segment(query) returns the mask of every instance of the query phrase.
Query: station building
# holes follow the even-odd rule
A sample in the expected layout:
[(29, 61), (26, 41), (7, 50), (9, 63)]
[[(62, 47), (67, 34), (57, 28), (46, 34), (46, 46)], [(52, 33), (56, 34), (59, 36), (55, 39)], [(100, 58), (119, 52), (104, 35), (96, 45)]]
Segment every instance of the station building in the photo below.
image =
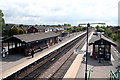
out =
[(35, 52), (42, 50), (49, 47), (50, 46), (54, 45), (54, 44), (58, 43), (58, 36), (60, 35), (54, 32), (46, 32), (44, 33), (33, 33), (29, 34), (15, 35), (6, 39), (2, 41), (2, 46), (5, 42), (8, 46), (8, 52), (9, 54), (13, 54), (20, 53), (26, 55), (24, 56), (29, 56), (29, 53), (30, 55), (32, 49), (34, 49)]

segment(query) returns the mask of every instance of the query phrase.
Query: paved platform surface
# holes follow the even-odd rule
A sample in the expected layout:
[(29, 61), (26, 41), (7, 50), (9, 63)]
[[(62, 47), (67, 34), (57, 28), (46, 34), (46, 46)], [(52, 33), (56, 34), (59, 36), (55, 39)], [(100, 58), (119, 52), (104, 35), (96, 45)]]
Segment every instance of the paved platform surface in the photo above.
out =
[[(69, 78), (75, 78), (75, 77), (77, 73), (77, 71), (78, 71), (82, 61), (84, 54), (78, 54), (74, 61), (66, 73), (64, 77), (64, 79)], [(86, 43), (85, 43), (81, 50), (84, 50), (85, 52), (86, 48)], [(90, 40), (93, 34), (93, 32), (92, 32), (89, 37), (88, 42)]]
[[(116, 71), (117, 64), (118, 56), (117, 54), (114, 58), (113, 55), (117, 53), (115, 52), (113, 52), (115, 48), (112, 46), (111, 51), (112, 55), (111, 58), (111, 62), (107, 63), (109, 62), (105, 62), (99, 63), (98, 60), (96, 60), (92, 58), (89, 56), (88, 57), (88, 68), (86, 69), (90, 70), (88, 69), (92, 69), (91, 76), (92, 79), (101, 79), (108, 80), (110, 77), (110, 72), (111, 68), (115, 73)], [(82, 62), (79, 69), (75, 78), (85, 78), (85, 62)], [(93, 45), (89, 46), (89, 53), (92, 48), (92, 46)], [(91, 37), (94, 38), (95, 38), (95, 36)]]
[(16, 71), (17, 68), (19, 68), (19, 66), (23, 66), (20, 68), (24, 67), (25, 63), (26, 65), (30, 63), (28, 62), (33, 62), (37, 59), (38, 59), (43, 56), (45, 56), (45, 54), (50, 52), (56, 48), (66, 43), (67, 42), (68, 42), (73, 39), (77, 37), (84, 32), (78, 32), (80, 33), (71, 34), (69, 38), (69, 36), (67, 36), (64, 38), (63, 38), (62, 42), (59, 42), (59, 43), (48, 48), (42, 51), (37, 53), (34, 55), (36, 57), (32, 58), (30, 57), (32, 56), (28, 57), (24, 57), (24, 56), (21, 52), (21, 54), (10, 55), (4, 58), (0, 58), (0, 65), (1, 63), (0, 68), (0, 77), (6, 75), (7, 75), (10, 73), (7, 74), (7, 72), (11, 72), (9, 71), (14, 70), (12, 72)]
[[(111, 61), (110, 63), (106, 62), (99, 63), (98, 60), (96, 60), (92, 58), (89, 56), (88, 57), (88, 65), (87, 70), (91, 69), (90, 68), (92, 69), (91, 76), (92, 80), (95, 79), (102, 79), (106, 80), (109, 79), (110, 75), (110, 73), (109, 75), (111, 69), (115, 72), (116, 72), (116, 68), (118, 63), (118, 56), (119, 52), (116, 50), (114, 46), (112, 46), (111, 51), (112, 55), (111, 57)], [(72, 80), (74, 79), (75, 80), (82, 79), (84, 80), (85, 76), (85, 61), (81, 61), (83, 56), (84, 55), (79, 54), (81, 55), (77, 55), (79, 56), (79, 60), (76, 56), (76, 58), (72, 65), (71, 66), (71, 67), (67, 72), (64, 77), (64, 79), (68, 78), (72, 78)], [(89, 48), (88, 51), (90, 52), (93, 47), (92, 46), (92, 45), (88, 47)], [(93, 38), (95, 38), (94, 34), (92, 37)], [(83, 46), (85, 47), (87, 46)], [(83, 48), (85, 49), (87, 48), (85, 48)]]

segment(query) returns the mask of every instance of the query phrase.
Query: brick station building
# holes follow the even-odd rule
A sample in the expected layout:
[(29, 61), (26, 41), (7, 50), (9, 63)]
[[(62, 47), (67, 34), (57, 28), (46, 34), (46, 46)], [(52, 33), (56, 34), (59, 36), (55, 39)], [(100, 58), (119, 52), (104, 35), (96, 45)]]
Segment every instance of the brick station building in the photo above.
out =
[(29, 34), (15, 35), (6, 39), (2, 41), (3, 44), (6, 43), (8, 44), (8, 53), (11, 54), (21, 53), (22, 55), (22, 52), (25, 56), (29, 56), (29, 54), (31, 51), (31, 49), (34, 49), (35, 51), (36, 52), (44, 49), (49, 47), (50, 46), (54, 45), (54, 44), (58, 43), (58, 38), (59, 34), (52, 32), (46, 32), (44, 33), (33, 33)]

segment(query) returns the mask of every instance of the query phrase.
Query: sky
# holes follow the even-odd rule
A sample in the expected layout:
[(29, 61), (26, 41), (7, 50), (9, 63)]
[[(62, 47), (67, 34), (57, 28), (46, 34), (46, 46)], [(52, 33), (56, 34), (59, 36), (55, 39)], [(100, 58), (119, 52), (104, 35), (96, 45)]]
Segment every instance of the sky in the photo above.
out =
[(4, 14), (4, 18), (6, 23), (23, 24), (36, 24), (40, 25), (39, 24), (43, 25), (43, 24), (47, 25), (47, 24), (51, 25), (64, 24), (64, 23), (73, 25), (77, 26), (80, 23), (86, 23), (99, 22), (106, 23), (106, 25), (118, 25), (118, 4), (119, 0), (0, 0), (0, 8), (3, 12)]

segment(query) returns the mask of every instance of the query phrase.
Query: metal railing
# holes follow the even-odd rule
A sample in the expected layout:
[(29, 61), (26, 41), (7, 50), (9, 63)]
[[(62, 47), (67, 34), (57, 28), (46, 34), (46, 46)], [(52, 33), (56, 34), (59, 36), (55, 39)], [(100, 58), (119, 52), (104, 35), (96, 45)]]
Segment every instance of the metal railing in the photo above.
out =
[(115, 74), (111, 68), (110, 73), (110, 80), (119, 80), (118, 77), (118, 72), (115, 72)]
[(91, 68), (89, 69), (88, 80), (90, 80), (91, 72), (92, 72)]

